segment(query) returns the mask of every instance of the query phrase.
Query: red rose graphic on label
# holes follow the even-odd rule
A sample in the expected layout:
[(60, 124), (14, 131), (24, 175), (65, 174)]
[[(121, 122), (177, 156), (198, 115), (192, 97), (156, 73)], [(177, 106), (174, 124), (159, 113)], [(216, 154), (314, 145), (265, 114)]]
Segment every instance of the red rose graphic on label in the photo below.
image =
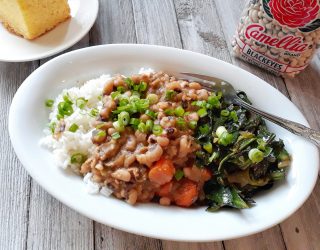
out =
[(271, 0), (269, 3), (270, 12), (271, 12), (275, 20), (277, 20), (281, 25), (285, 25), (291, 28), (297, 28), (302, 27), (309, 23), (315, 19), (319, 13), (319, 9), (320, 9), (319, 5), (318, 0)]

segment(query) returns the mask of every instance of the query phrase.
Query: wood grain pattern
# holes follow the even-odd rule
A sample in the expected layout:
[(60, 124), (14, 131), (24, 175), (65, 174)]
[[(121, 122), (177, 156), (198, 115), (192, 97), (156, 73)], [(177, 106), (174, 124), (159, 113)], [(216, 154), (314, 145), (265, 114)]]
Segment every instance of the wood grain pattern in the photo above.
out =
[(149, 0), (132, 0), (137, 39), (137, 43), (141, 43), (154, 44), (174, 47), (181, 48), (182, 46), (179, 34), (179, 31), (173, 3), (171, 0), (158, 0), (152, 1), (152, 5)]
[[(147, 249), (180, 250), (211, 249), (215, 250), (230, 249), (320, 249), (320, 181), (318, 181), (315, 189), (305, 204), (293, 215), (284, 222), (277, 226), (258, 234), (234, 240), (210, 243), (188, 243), (158, 240), (135, 235), (120, 231), (90, 220), (65, 206), (50, 196), (29, 177), (17, 159), (10, 144), (7, 128), (7, 120), (10, 103), (16, 90), (24, 79), (35, 69), (49, 59), (27, 63), (0, 63), (0, 160), (0, 194), (2, 199), (0, 209), (0, 249), (117, 249)], [(98, 19), (89, 34), (70, 50), (87, 46), (108, 43), (140, 43), (155, 44), (182, 48), (210, 55), (234, 64), (251, 72), (268, 82), (287, 96), (302, 110), (313, 128), (320, 129), (320, 54), (313, 60), (311, 66), (295, 79), (282, 79), (233, 57), (230, 43), (246, 0), (235, 1), (231, 0), (152, 0), (100, 0), (100, 7)]]
[(320, 129), (320, 106), (319, 102), (320, 98), (320, 54), (318, 53), (316, 57), (312, 60), (311, 65), (296, 78), (292, 79), (285, 79), (286, 85), (290, 96), (292, 101), (298, 106), (300, 110), (304, 113), (312, 128), (316, 129)]
[(15, 155), (10, 142), (8, 131), (8, 116), (10, 104), (14, 94), (24, 79), (38, 66), (37, 62), (33, 63), (0, 63), (0, 121), (0, 142), (0, 195), (1, 199), (0, 206), (0, 249), (6, 250), (9, 249), (25, 249), (27, 233), (30, 196), (30, 183), (31, 179), (27, 174)]
[(161, 241), (154, 239), (131, 234), (121, 231), (108, 227), (99, 223), (95, 223), (95, 229), (96, 233), (95, 242), (95, 249), (103, 250), (104, 249), (119, 249), (134, 250), (138, 249), (151, 250), (161, 250), (162, 246)]
[(287, 249), (305, 249), (316, 250), (320, 249), (320, 203), (319, 199), (320, 195), (320, 180), (318, 179), (317, 183), (313, 192), (307, 201), (297, 212), (282, 223), (281, 222), (281, 227), (283, 234), (284, 239)]
[(185, 250), (224, 250), (224, 248), (222, 242), (202, 243), (188, 243), (182, 242), (166, 241), (162, 241), (163, 249), (164, 250), (180, 250), (178, 249)]
[(213, 1), (207, 0), (200, 1), (180, 0), (174, 0), (176, 10), (183, 48), (213, 56), (224, 61), (231, 62), (231, 58), (221, 25), (218, 17), (216, 7)]
[(281, 230), (279, 226), (277, 226), (272, 228), (261, 233), (256, 234), (251, 236), (240, 238), (240, 239), (224, 241), (224, 245), (226, 250), (235, 250), (239, 249), (254, 250), (258, 249), (261, 250), (266, 250), (270, 249), (275, 250), (282, 250), (286, 249), (286, 246), (282, 237)]
[[(94, 249), (93, 221), (79, 214), (55, 199), (39, 186), (36, 182), (32, 180), (30, 195), (29, 216), (26, 245), (27, 249)], [(85, 36), (81, 41), (67, 51), (69, 51), (85, 47), (89, 45), (89, 36)], [(51, 59), (51, 57), (40, 61), (40, 64), (42, 64)]]
[(100, 0), (99, 14), (97, 19), (95, 23), (90, 32), (90, 45), (96, 45), (112, 43), (136, 43), (136, 34), (134, 22), (134, 18), (132, 8), (132, 4), (131, 0), (107, 0), (109, 1)]

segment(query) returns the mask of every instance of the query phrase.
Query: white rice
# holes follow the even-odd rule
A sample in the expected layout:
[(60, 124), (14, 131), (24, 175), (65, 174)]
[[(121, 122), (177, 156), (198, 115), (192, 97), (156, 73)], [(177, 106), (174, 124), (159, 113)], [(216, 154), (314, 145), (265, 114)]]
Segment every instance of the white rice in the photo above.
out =
[[(103, 106), (102, 99), (103, 88), (106, 82), (111, 79), (111, 75), (103, 75), (98, 78), (87, 81), (82, 86), (65, 89), (55, 98), (51, 113), (49, 115), (49, 123), (59, 123), (57, 118), (58, 110), (58, 104), (64, 100), (63, 97), (67, 95), (69, 99), (73, 102), (72, 107), (74, 112), (69, 116), (64, 116), (65, 128), (58, 140), (54, 138), (49, 128), (44, 130), (45, 136), (40, 141), (40, 145), (52, 151), (54, 161), (55, 165), (64, 169), (71, 168), (74, 172), (79, 173), (80, 169), (79, 164), (71, 164), (71, 158), (73, 154), (80, 153), (89, 157), (90, 157), (96, 147), (91, 140), (92, 132), (94, 128), (93, 124), (97, 118), (90, 115), (91, 109), (96, 109), (100, 112)], [(106, 187), (102, 187), (98, 184), (92, 181), (92, 173), (88, 173), (84, 176), (83, 180), (86, 186), (86, 191), (91, 194), (100, 193), (105, 196), (110, 196), (113, 191)], [(83, 98), (87, 100), (85, 108), (81, 109), (76, 105), (76, 100), (79, 98)], [(155, 71), (149, 68), (147, 69), (141, 67), (138, 74), (149, 74)], [(69, 129), (72, 124), (77, 124), (79, 127), (76, 132), (70, 132)]]
[[(52, 151), (55, 164), (64, 169), (70, 167), (73, 171), (78, 172), (79, 165), (71, 164), (70, 160), (72, 155), (76, 153), (80, 153), (89, 156), (93, 153), (94, 145), (91, 140), (91, 133), (94, 128), (93, 124), (97, 118), (90, 115), (91, 110), (94, 108), (100, 111), (103, 104), (101, 99), (103, 87), (107, 81), (111, 79), (110, 75), (102, 75), (101, 77), (88, 81), (83, 85), (79, 87), (73, 87), (69, 89), (64, 89), (61, 94), (58, 95), (54, 101), (52, 111), (49, 115), (49, 123), (58, 123), (57, 117), (58, 111), (58, 104), (63, 101), (63, 96), (68, 95), (70, 99), (73, 103), (72, 107), (74, 111), (70, 116), (64, 116), (65, 127), (65, 131), (63, 132), (58, 140), (53, 137), (50, 130), (48, 128), (44, 130), (46, 136), (40, 140), (40, 144), (51, 151)], [(83, 110), (76, 106), (76, 98), (83, 98), (89, 101)], [(70, 132), (69, 129), (72, 124), (77, 124), (79, 127), (76, 132)]]

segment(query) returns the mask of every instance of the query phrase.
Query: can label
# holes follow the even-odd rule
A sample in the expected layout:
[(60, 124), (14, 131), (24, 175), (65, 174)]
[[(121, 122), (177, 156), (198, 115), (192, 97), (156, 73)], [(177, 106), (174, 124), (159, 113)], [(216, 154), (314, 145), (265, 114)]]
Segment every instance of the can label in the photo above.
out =
[(254, 0), (250, 2), (241, 19), (233, 44), (236, 55), (247, 61), (270, 71), (275, 74), (293, 76), (306, 68), (320, 41), (320, 4), (318, 0)]

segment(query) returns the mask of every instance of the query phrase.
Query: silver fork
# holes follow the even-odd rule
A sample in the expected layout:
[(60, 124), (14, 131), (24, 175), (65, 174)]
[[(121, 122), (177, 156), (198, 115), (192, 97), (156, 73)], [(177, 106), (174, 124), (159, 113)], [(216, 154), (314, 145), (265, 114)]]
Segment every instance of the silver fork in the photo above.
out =
[(197, 74), (189, 73), (180, 73), (185, 80), (198, 82), (206, 89), (210, 91), (221, 91), (223, 94), (226, 101), (227, 102), (242, 106), (243, 107), (280, 126), (286, 129), (294, 134), (301, 136), (309, 140), (319, 147), (320, 147), (320, 132), (309, 128), (301, 124), (279, 117), (263, 111), (245, 102), (237, 96), (237, 94), (235, 90), (231, 84), (221, 79), (215, 77)]

